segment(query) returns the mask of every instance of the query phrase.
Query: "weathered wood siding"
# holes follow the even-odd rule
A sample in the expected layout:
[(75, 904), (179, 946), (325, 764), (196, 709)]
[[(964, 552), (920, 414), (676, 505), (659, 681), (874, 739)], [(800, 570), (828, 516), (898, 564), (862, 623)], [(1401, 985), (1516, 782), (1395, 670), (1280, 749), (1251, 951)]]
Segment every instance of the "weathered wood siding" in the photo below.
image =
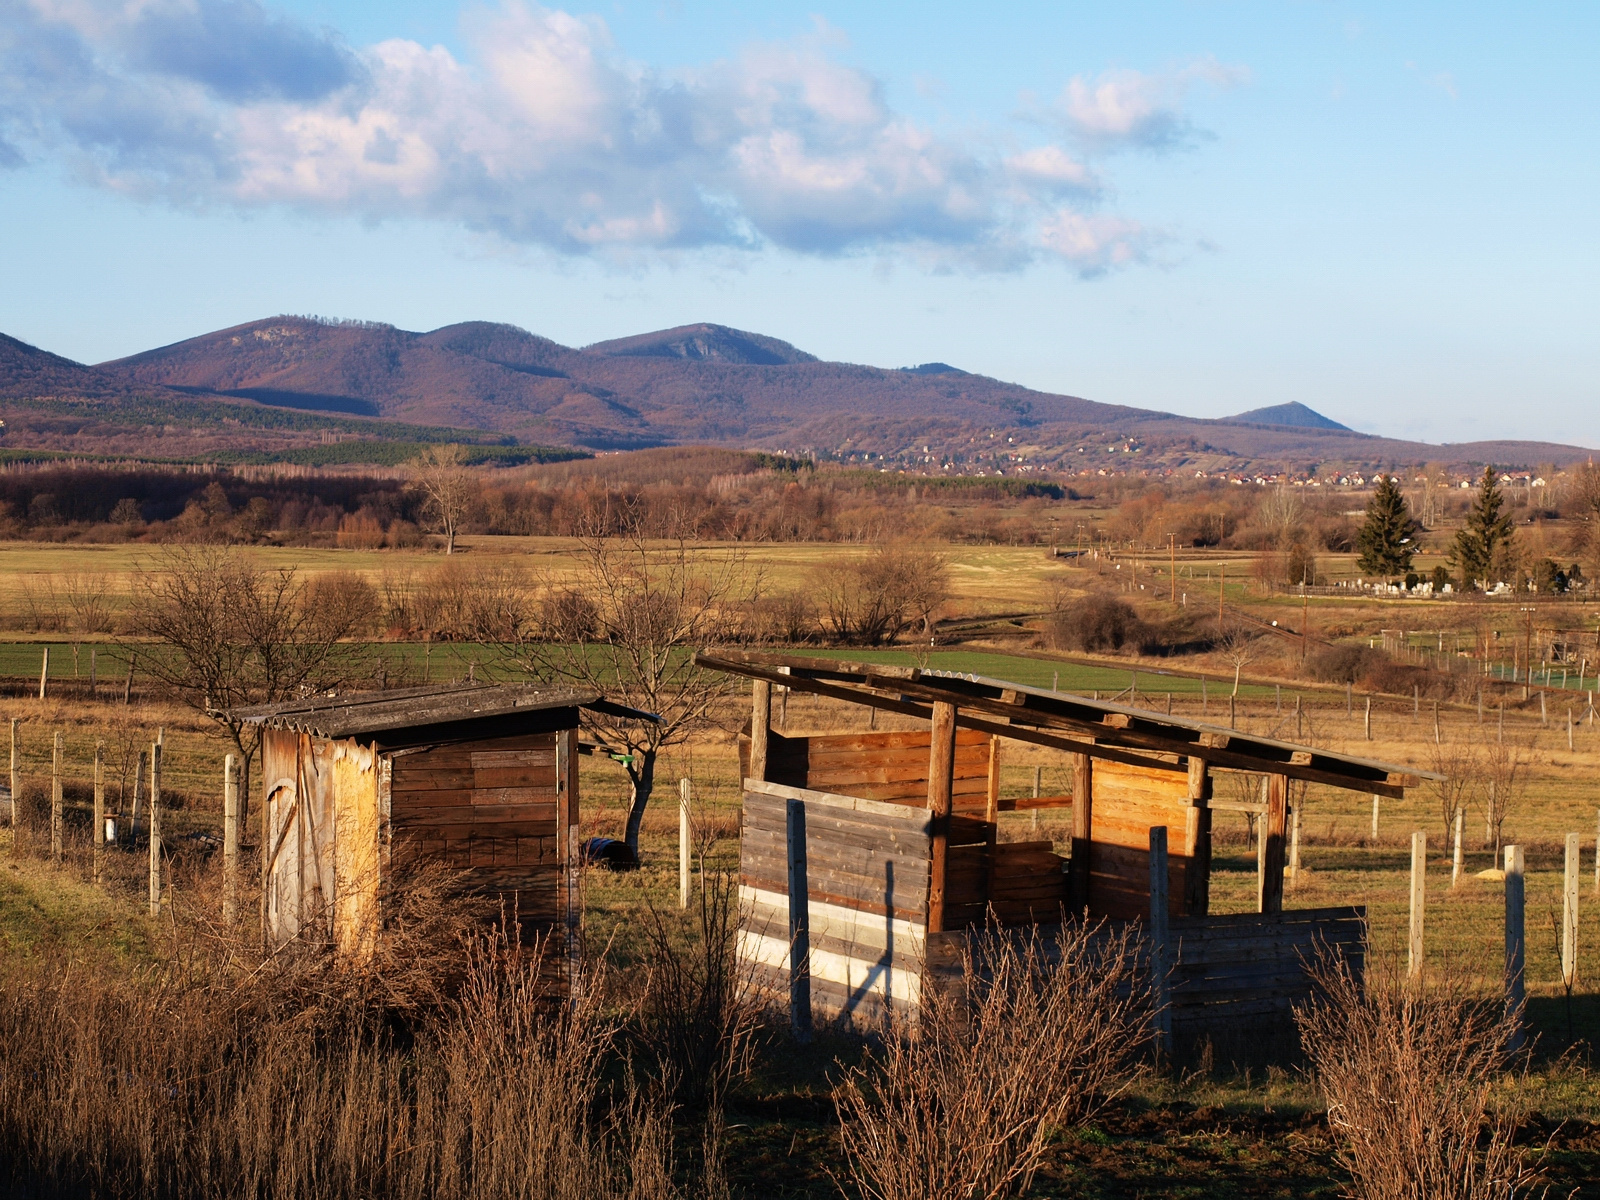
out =
[(1120, 764), (1099, 758), (1093, 762), (1088, 905), (1091, 915), (1130, 920), (1149, 913), (1149, 829), (1155, 826), (1167, 827), (1169, 863), (1168, 879), (1169, 911), (1173, 917), (1185, 916), (1186, 876), (1195, 851), (1199, 825), (1189, 796), (1187, 775), (1171, 771)]
[(788, 996), (789, 948), (789, 901), (787, 879), (787, 803), (793, 797), (805, 804), (811, 984), (814, 1011), (819, 1018), (866, 1024), (882, 1016), (886, 1008), (908, 1010), (918, 1003), (925, 937), (931, 839), (927, 812), (901, 805), (747, 780), (744, 798), (740, 870), (741, 914), (738, 953), (754, 969), (758, 983), (776, 996)]
[(263, 882), (265, 891), (265, 934), (274, 946), (312, 929), (331, 938), (341, 951), (358, 955), (369, 950), (377, 929), (380, 833), (377, 759), (372, 749), (351, 739), (332, 741), (293, 731), (264, 730), (262, 755), (266, 813), (267, 848)]
[(559, 827), (555, 732), (456, 744), (424, 750), (395, 752), (389, 788), (391, 860), (397, 875), (418, 858), (434, 858), (468, 872), (473, 882), (488, 891), (503, 893), (524, 921), (539, 925), (555, 922), (564, 914), (564, 858)]
[[(769, 734), (767, 779), (772, 782), (833, 794), (925, 807), (927, 800), (931, 734), (929, 730), (850, 733), (788, 737), (774, 731)], [(955, 811), (984, 811), (987, 799), (990, 750), (990, 736), (973, 730), (957, 731), (952, 805)], [(749, 741), (740, 738), (741, 776), (748, 776)]]
[[(1244, 914), (1171, 919), (1169, 927), (1171, 968), (1169, 982), (1174, 1053), (1181, 1060), (1198, 1060), (1207, 1046), (1217, 1066), (1293, 1061), (1300, 1053), (1291, 1010), (1311, 997), (1314, 989), (1308, 968), (1326, 950), (1343, 955), (1359, 978), (1365, 966), (1365, 908), (1336, 907), (1267, 914)], [(969, 930), (927, 935), (926, 986), (953, 988), (962, 987), (962, 954), (967, 937), (985, 937), (980, 930)], [(1046, 939), (1058, 935), (1059, 926), (1040, 925)], [(1137, 953), (1148, 955), (1148, 942), (1140, 940)]]

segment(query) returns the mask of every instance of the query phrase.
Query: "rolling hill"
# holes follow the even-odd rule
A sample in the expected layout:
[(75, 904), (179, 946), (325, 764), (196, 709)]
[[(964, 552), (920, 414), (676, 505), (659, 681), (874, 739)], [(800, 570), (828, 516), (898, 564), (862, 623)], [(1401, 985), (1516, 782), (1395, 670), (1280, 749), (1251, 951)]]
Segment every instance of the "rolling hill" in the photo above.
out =
[(89, 368), (10, 339), (0, 340), (0, 398), (13, 406), (77, 396), (108, 423), (131, 408), (202, 402), (221, 413), (297, 410), (331, 423), (377, 420), (481, 431), (533, 442), (606, 450), (701, 442), (905, 463), (954, 463), (959, 470), (1023, 459), (1035, 470), (1080, 469), (1085, 464), (1194, 469), (1254, 469), (1340, 465), (1357, 467), (1429, 461), (1528, 465), (1584, 458), (1588, 450), (1545, 443), (1487, 442), (1444, 447), (1363, 435), (1294, 402), (1209, 421), (1033, 390), (936, 362), (898, 370), (824, 361), (772, 336), (699, 323), (573, 349), (507, 324), (469, 322), (418, 333), (376, 323), (283, 316), (247, 323)]

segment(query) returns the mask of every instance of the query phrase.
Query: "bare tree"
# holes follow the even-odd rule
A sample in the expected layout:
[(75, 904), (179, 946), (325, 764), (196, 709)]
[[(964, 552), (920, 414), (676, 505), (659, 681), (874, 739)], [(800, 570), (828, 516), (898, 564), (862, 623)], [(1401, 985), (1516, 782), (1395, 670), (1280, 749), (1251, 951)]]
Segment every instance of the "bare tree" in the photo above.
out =
[(463, 448), (458, 444), (427, 446), (412, 464), (416, 484), (424, 494), (429, 514), (446, 538), (446, 553), (452, 555), (459, 527), (477, 494), (477, 478), (466, 464)]
[(362, 673), (366, 657), (361, 647), (340, 642), (371, 623), (376, 602), (356, 603), (360, 590), (341, 586), (342, 603), (315, 602), (328, 588), (310, 589), (295, 569), (267, 570), (256, 566), (238, 551), (214, 546), (173, 546), (138, 580), (136, 616), (139, 632), (159, 644), (154, 653), (140, 653), (140, 664), (173, 698), (210, 718), (223, 730), (241, 757), (241, 818), (248, 814), (250, 766), (259, 747), (258, 728), (239, 719), (234, 712), (250, 705), (283, 701), (341, 685)]
[(587, 533), (580, 538), (576, 577), (546, 583), (538, 626), (522, 630), (521, 665), (535, 676), (599, 691), (622, 705), (658, 715), (656, 723), (585, 710), (584, 730), (625, 769), (633, 787), (624, 840), (637, 855), (640, 824), (651, 796), (660, 751), (683, 740), (705, 722), (712, 707), (731, 690), (731, 677), (694, 665), (693, 650), (725, 640), (737, 630), (737, 616), (758, 586), (742, 551), (698, 552), (685, 535), (655, 542), (645, 538), (636, 514), (627, 514), (618, 535)]
[(824, 627), (839, 640), (874, 645), (893, 641), (908, 629), (919, 625), (922, 637), (931, 637), (933, 614), (949, 595), (948, 566), (943, 556), (927, 548), (906, 543), (890, 542), (877, 544), (866, 557), (829, 563), (818, 569), (813, 579)]
[(1434, 745), (1432, 770), (1445, 778), (1427, 781), (1427, 787), (1434, 797), (1444, 826), (1445, 844), (1449, 845), (1458, 811), (1466, 809), (1483, 787), (1484, 766), (1476, 745), (1470, 740), (1453, 740)]
[(1220, 640), (1219, 646), (1224, 656), (1235, 667), (1232, 694), (1237, 697), (1243, 666), (1255, 660), (1261, 650), (1261, 640), (1248, 626), (1236, 625), (1225, 631)]
[(1525, 792), (1527, 783), (1526, 769), (1531, 761), (1532, 739), (1523, 742), (1510, 738), (1498, 738), (1485, 744), (1482, 750), (1484, 785), (1482, 801), (1486, 825), (1485, 845), (1492, 844), (1497, 860), (1502, 846), (1503, 826), (1510, 813), (1517, 808)]

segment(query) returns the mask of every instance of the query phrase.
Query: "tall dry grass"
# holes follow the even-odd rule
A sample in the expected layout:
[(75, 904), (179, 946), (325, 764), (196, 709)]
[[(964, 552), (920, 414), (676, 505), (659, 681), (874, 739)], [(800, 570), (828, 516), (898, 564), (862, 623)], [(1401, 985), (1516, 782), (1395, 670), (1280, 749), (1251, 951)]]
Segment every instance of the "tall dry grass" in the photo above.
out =
[[(549, 1197), (553, 1200), (666, 1200), (687, 1194), (674, 1181), (673, 1107), (630, 1069), (618, 1041), (631, 1012), (614, 1004), (602, 970), (594, 968), (570, 1003), (551, 1005), (541, 947), (525, 948), (504, 931), (475, 941), (465, 953), (458, 989), (437, 1004), (415, 992), (396, 1010), (393, 986), (352, 981), (349, 968), (316, 951), (211, 970), (196, 954), (180, 955), (159, 969), (121, 974), (62, 966), (9, 970), (0, 980), (0, 1192), (33, 1197), (173, 1197), (198, 1195), (302, 1200)], [(713, 1185), (720, 1180), (716, 1137), (706, 1147)]]
[(1510, 1063), (1513, 1030), (1499, 998), (1473, 994), (1467, 973), (1447, 968), (1419, 982), (1408, 981), (1396, 955), (1374, 956), (1366, 962), (1363, 978), (1344, 958), (1324, 955), (1312, 967), (1318, 993), (1294, 1015), (1325, 1102), (1331, 1130), (1342, 1142), (1341, 1158), (1354, 1179), (1350, 1193), (1359, 1200), (1502, 1200), (1530, 1193), (1533, 1173), (1513, 1138), (1519, 1117), (1510, 1102), (1496, 1108), (1493, 1090)]
[(915, 1025), (887, 1030), (881, 1049), (845, 1076), (835, 1094), (848, 1173), (861, 1194), (873, 1200), (994, 1200), (1027, 1192), (1055, 1133), (1088, 1120), (1136, 1081), (1151, 1034), (1149, 991), (1136, 960), (1131, 931), (1072, 924), (1055, 933), (986, 930), (969, 938), (963, 961), (964, 987), (925, 992)]

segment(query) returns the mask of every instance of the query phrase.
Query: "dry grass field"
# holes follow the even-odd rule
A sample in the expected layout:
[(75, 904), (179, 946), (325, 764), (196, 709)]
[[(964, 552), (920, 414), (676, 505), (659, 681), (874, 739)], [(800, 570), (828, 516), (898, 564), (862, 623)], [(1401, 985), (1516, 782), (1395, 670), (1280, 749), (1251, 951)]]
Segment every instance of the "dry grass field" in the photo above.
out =
[[(1232, 715), (1240, 729), (1430, 769), (1445, 747), (1511, 744), (1527, 759), (1523, 786), (1505, 820), (1502, 839), (1526, 847), (1529, 1017), (1540, 1039), (1535, 1070), (1519, 1086), (1537, 1115), (1523, 1134), (1543, 1146), (1551, 1195), (1600, 1195), (1600, 1085), (1591, 1054), (1600, 1039), (1600, 875), (1594, 866), (1600, 803), (1600, 723), (1577, 722), (1569, 750), (1564, 703), (1554, 702), (1543, 725), (1536, 705), (1513, 694), (1502, 725), (1496, 703), (1480, 718), (1472, 703), (1444, 703), (1436, 735), (1431, 705), (1403, 696), (1378, 697), (1368, 738), (1362, 694), (1297, 678), (1291, 653), (1247, 663)], [(164, 962), (179, 950), (181, 901), (159, 922), (143, 914), (141, 862), (116, 853), (104, 887), (87, 881), (89, 766), (96, 741), (105, 743), (109, 805), (119, 807), (135, 756), (163, 729), (166, 785), (174, 793), (167, 837), (177, 846), (174, 887), (200, 905), (213, 895), (224, 744), (212, 725), (187, 710), (143, 699), (127, 707), (109, 686), (100, 699), (18, 696), (0, 702), (0, 717), (20, 721), (26, 814), (48, 786), (51, 735), (64, 734), (69, 825), (67, 864), (48, 865), (37, 826), (0, 831), (0, 963), (72, 961), (86, 971)], [(1059, 1138), (1034, 1196), (1144, 1195), (1334, 1196), (1344, 1184), (1314, 1087), (1295, 1069), (1247, 1072), (1216, 1062), (1210, 1073), (1154, 1077), (1094, 1126)], [(1374, 840), (1371, 798), (1312, 786), (1299, 798), (1301, 870), (1286, 892), (1287, 906), (1366, 905), (1375, 949), (1403, 951), (1408, 916), (1409, 846), (1414, 829), (1428, 833), (1427, 961), (1438, 970), (1455, 963), (1487, 993), (1499, 986), (1503, 884), (1479, 874), (1494, 866), (1479, 808), (1468, 808), (1462, 879), (1452, 887), (1449, 842), (1437, 800), (1425, 786), (1381, 806)], [(584, 888), (586, 936), (626, 973), (647, 958), (643, 916), (676, 908), (676, 779), (692, 779), (700, 860), (711, 873), (736, 869), (740, 794), (733, 732), (745, 715), (742, 694), (729, 699), (713, 725), (665, 753), (642, 838), (644, 868), (633, 874), (588, 873)], [(830, 1082), (858, 1048), (825, 1038), (812, 1048), (773, 1055), (730, 1107), (728, 1144), (735, 1194), (802, 1197), (838, 1194)], [(926, 650), (833, 651), (1112, 697), (1134, 687), (1138, 704), (1226, 724), (1233, 668), (1216, 655), (1190, 659), (1099, 658), (1042, 651), (1020, 637)], [(149, 547), (0, 544), (0, 657), (0, 677), (36, 678), (39, 644), (65, 640), (19, 628), (25, 588), (72, 573), (103, 575), (124, 599), (153, 558)], [(950, 617), (1042, 612), (1053, 590), (1106, 586), (1105, 572), (1064, 565), (1037, 548), (950, 547)], [(1311, 605), (1312, 629), (1358, 639), (1389, 627), (1451, 629), (1462, 623), (1462, 605), (1319, 598)], [(1248, 911), (1254, 904), (1255, 861), (1242, 815), (1218, 814), (1213, 911)], [(382, 575), (437, 566), (439, 556), (394, 551), (246, 549), (271, 566)], [(1582, 835), (1580, 972), (1571, 996), (1561, 986), (1558, 943), (1562, 838)], [(582, 759), (583, 835), (618, 836), (626, 816), (627, 780), (615, 763)], [(571, 546), (551, 539), (465, 538), (466, 558), (558, 575), (572, 571)], [(774, 592), (805, 588), (808, 572), (829, 557), (867, 551), (837, 546), (750, 546), (747, 560)], [(1038, 767), (1045, 793), (1068, 790), (1064, 756), (1012, 743), (1002, 764), (1002, 795), (1028, 795)], [(1253, 596), (1243, 555), (1228, 559), (1229, 601), (1299, 627), (1299, 598)], [(788, 731), (830, 731), (861, 718), (839, 706), (795, 693), (781, 711)], [(1214, 608), (1220, 556), (1180, 558), (1180, 583)], [(1006, 814), (1002, 837), (1068, 839), (1060, 822)], [(1155, 557), (1139, 566), (1140, 582), (1158, 599), (1172, 586)], [(1517, 616), (1507, 608), (1493, 619), (1512, 630)]]

